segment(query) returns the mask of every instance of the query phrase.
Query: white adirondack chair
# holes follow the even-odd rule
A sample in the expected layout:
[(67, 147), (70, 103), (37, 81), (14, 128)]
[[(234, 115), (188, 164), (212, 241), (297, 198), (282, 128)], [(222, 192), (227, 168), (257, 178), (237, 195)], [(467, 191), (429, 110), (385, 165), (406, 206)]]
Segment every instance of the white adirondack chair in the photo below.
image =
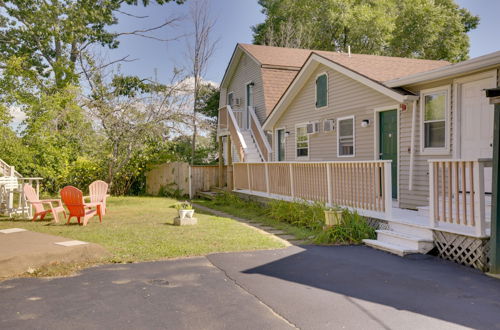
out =
[(17, 213), (17, 208), (14, 208), (14, 192), (20, 192), (20, 186), (17, 177), (13, 176), (4, 176), (0, 178), (0, 213), (8, 214), (9, 218), (12, 214)]

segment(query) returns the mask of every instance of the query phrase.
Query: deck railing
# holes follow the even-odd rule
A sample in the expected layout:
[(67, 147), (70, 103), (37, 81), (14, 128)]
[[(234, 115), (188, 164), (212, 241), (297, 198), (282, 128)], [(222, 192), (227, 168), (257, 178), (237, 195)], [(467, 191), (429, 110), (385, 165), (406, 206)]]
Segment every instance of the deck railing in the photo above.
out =
[(254, 137), (257, 144), (262, 157), (264, 161), (271, 161), (271, 147), (256, 115), (253, 107), (248, 107), (249, 116), (250, 124), (250, 129)]
[(235, 147), (240, 161), (245, 161), (245, 153), (247, 146), (243, 137), (241, 133), (240, 127), (235, 116), (231, 107), (228, 105), (219, 109), (219, 124), (218, 122), (219, 131), (224, 130), (228, 130), (230, 134), (232, 142)]
[(439, 227), (463, 231), (464, 229), (472, 235), (481, 237), (486, 235), (486, 215), (484, 176), (484, 167), (491, 167), (491, 159), (486, 160), (429, 160), (429, 177), (430, 197), (429, 214), (431, 227)]
[(392, 206), (391, 161), (356, 161), (354, 162), (277, 162), (255, 163), (235, 163), (233, 173), (235, 190), (247, 190), (251, 192), (260, 192), (272, 197), (284, 196), (293, 199), (301, 199), (369, 211), (385, 213), (386, 217), (390, 217)]

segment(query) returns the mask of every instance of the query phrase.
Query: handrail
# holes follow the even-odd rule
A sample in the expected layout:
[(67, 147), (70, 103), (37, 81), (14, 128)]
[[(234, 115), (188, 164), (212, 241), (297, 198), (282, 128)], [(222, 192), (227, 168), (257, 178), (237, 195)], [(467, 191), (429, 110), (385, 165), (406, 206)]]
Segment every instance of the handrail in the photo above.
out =
[(231, 108), (230, 105), (226, 105), (227, 111), (228, 116), (229, 114), (228, 122), (229, 130), (230, 132), (237, 149), (240, 161), (244, 161), (245, 159), (247, 146), (242, 134), (235, 117)]
[[(0, 160), (0, 168), (2, 169), (2, 173), (0, 173), (1, 174), (5, 176), (7, 176), (11, 175), (10, 170), (12, 166), (11, 166), (1, 159)], [(22, 176), (20, 173), (15, 170), (14, 171), (14, 176), (21, 178)], [(5, 170), (9, 169), (9, 173), (5, 173)]]
[(250, 128), (256, 140), (260, 150), (261, 154), (265, 161), (269, 161), (271, 157), (272, 150), (270, 145), (264, 132), (256, 115), (253, 107), (248, 107), (247, 110), (249, 111), (251, 120)]
[(459, 159), (446, 159), (442, 160), (429, 160), (429, 221), (431, 227), (447, 228), (453, 230), (466, 229), (470, 235), (481, 237), (486, 236), (486, 211), (484, 177), (484, 168), (491, 167), (491, 159), (485, 159), (465, 160)]

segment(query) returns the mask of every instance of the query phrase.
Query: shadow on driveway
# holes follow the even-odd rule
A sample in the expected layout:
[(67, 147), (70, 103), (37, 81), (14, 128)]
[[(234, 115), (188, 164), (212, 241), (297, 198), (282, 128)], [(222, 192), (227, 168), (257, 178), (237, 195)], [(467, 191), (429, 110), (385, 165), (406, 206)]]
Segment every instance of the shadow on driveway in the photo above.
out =
[(488, 329), (500, 328), (500, 281), (486, 276), (478, 271), (427, 255), (413, 255), (402, 258), (363, 246), (339, 246), (335, 247), (304, 246), (272, 251), (262, 251), (240, 254), (221, 254), (209, 256), (210, 261), (224, 270), (240, 284), (300, 328), (323, 328), (344, 326), (348, 328), (453, 328), (459, 326)]

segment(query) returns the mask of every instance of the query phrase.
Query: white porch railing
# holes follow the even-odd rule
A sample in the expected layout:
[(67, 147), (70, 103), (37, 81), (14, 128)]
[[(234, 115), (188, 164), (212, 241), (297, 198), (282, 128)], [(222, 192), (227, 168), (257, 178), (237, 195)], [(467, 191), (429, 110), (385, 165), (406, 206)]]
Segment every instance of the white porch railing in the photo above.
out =
[(255, 140), (257, 144), (262, 157), (264, 161), (271, 161), (271, 157), (272, 153), (271, 147), (259, 121), (253, 107), (248, 107), (249, 116), (250, 122), (250, 129)]
[(219, 134), (223, 131), (229, 131), (240, 161), (244, 162), (246, 153), (247, 146), (242, 134), (236, 118), (233, 112), (231, 107), (228, 105), (219, 109), (219, 117), (218, 128)]
[(391, 161), (382, 161), (329, 162), (277, 162), (255, 163), (235, 163), (233, 167), (234, 190), (245, 190), (262, 193), (270, 197), (283, 196), (293, 199), (301, 199), (369, 211), (384, 213), (385, 218), (391, 218), (392, 202)]
[(486, 207), (485, 198), (484, 175), (484, 167), (492, 167), (491, 159), (486, 160), (429, 160), (429, 181), (430, 193), (429, 218), (431, 227), (451, 230), (466, 233), (473, 236), (482, 237), (487, 236)]

